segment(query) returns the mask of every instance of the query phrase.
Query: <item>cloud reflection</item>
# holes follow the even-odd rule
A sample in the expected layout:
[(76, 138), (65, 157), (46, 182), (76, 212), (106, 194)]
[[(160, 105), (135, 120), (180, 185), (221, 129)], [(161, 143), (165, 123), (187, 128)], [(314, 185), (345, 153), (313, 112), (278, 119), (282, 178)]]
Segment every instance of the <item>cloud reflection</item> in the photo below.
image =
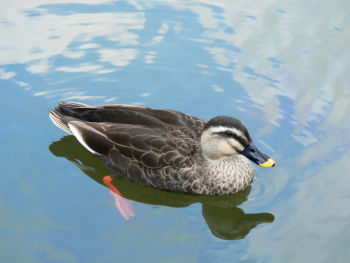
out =
[[(145, 20), (143, 12), (89, 13), (90, 14), (79, 13), (55, 14), (44, 8), (36, 6), (35, 4), (42, 4), (46, 1), (34, 1), (34, 3), (17, 6), (6, 6), (11, 12), (11, 17), (1, 12), (0, 19), (4, 22), (0, 24), (0, 31), (8, 37), (2, 39), (1, 48), (7, 51), (0, 54), (0, 64), (24, 64), (31, 63), (27, 70), (33, 73), (43, 73), (48, 71), (52, 66), (49, 59), (55, 56), (61, 55), (73, 59), (78, 59), (86, 54), (81, 49), (87, 49), (98, 48), (99, 46), (91, 41), (98, 37), (102, 37), (117, 45), (128, 46), (134, 46), (138, 45), (138, 34), (133, 31), (143, 29)], [(122, 60), (116, 63), (116, 58), (109, 62), (115, 65), (120, 66), (124, 66), (128, 63), (129, 59), (133, 59), (137, 56), (137, 51), (130, 49), (122, 49), (111, 55), (123, 55)], [(106, 54), (112, 52), (107, 50), (100, 50), (101, 61), (107, 61)], [(34, 16), (28, 12), (34, 10), (39, 14)], [(78, 49), (74, 48), (75, 43), (79, 43)], [(89, 1), (96, 3), (102, 3), (99, 1)]]
[(137, 57), (138, 53), (138, 50), (134, 49), (101, 49), (97, 51), (101, 55), (100, 61), (104, 62), (108, 62), (116, 66), (121, 67), (125, 66), (129, 64), (131, 60), (133, 60)]
[(85, 64), (84, 64), (77, 67), (67, 67), (69, 66), (63, 67), (59, 67), (55, 69), (56, 71), (69, 72), (96, 72), (98, 70), (102, 69), (103, 67), (99, 65)]
[(17, 75), (16, 74), (15, 72), (8, 72), (3, 69), (0, 68), (0, 79), (1, 79), (7, 80), (12, 78)]

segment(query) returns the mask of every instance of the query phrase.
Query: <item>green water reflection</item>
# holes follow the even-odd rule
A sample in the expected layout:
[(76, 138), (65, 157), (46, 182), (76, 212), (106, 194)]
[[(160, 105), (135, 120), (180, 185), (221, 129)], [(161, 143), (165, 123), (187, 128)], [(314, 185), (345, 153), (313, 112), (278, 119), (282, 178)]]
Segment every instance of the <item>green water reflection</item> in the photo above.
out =
[[(246, 201), (251, 190), (250, 187), (243, 191), (236, 194), (224, 196), (211, 196), (199, 195), (166, 191), (147, 186), (136, 184), (120, 176), (115, 176), (114, 184), (125, 198), (146, 204), (167, 206), (172, 207), (186, 207), (197, 202), (202, 204), (202, 214), (208, 226), (213, 234), (222, 239), (232, 240), (233, 239), (241, 239), (248, 235), (251, 229), (262, 223), (270, 223), (274, 221), (274, 216), (269, 213), (262, 213), (246, 214), (242, 209), (237, 207)], [(98, 183), (103, 185), (103, 177), (112, 173), (109, 169), (105, 167), (101, 161), (90, 153), (78, 142), (74, 136), (65, 136), (60, 140), (52, 143), (49, 147), (50, 151), (57, 157), (63, 157), (77, 165), (83, 172)]]

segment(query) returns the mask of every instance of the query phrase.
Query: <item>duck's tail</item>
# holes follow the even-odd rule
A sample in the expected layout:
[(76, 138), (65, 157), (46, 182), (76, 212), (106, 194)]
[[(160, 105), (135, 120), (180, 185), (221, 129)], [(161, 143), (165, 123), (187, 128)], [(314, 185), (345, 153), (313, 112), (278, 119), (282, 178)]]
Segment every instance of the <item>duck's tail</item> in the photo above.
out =
[(49, 116), (52, 121), (56, 126), (65, 131), (68, 133), (72, 133), (68, 125), (68, 122), (75, 119), (76, 118), (72, 117), (73, 109), (90, 107), (87, 105), (82, 103), (70, 102), (61, 102), (58, 107), (49, 111)]

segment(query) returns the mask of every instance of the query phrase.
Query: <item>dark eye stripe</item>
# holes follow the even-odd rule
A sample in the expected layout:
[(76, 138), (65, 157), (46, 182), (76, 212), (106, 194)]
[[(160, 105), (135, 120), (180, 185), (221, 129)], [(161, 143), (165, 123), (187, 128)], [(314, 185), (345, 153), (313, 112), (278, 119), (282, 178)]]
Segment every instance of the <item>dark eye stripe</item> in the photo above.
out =
[(231, 145), (231, 147), (233, 147), (237, 153), (241, 152), (242, 151), (235, 146)]
[(228, 138), (232, 138), (239, 142), (243, 147), (246, 147), (247, 145), (247, 141), (245, 139), (230, 131), (229, 130), (229, 134), (225, 131), (217, 133), (218, 134), (219, 134), (223, 136)]

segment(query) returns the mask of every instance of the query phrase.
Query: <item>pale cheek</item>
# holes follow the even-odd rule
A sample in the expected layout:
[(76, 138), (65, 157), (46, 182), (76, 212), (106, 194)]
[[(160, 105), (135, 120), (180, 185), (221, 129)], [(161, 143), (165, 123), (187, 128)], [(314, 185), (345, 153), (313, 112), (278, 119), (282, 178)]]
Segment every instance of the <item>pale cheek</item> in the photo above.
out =
[(206, 157), (210, 159), (216, 159), (220, 157), (219, 155), (220, 153), (219, 154), (217, 147), (218, 149), (218, 143), (216, 141), (212, 140), (208, 141), (207, 140), (205, 144), (205, 148), (203, 148), (203, 152)]
[[(231, 140), (230, 143), (237, 149), (241, 151), (243, 151), (244, 150), (244, 146), (238, 142), (234, 140)], [(236, 151), (235, 149), (234, 151)]]
[(218, 144), (218, 148), (219, 152), (223, 153), (221, 154), (230, 155), (238, 153), (228, 144), (229, 143), (224, 142), (219, 142)]

